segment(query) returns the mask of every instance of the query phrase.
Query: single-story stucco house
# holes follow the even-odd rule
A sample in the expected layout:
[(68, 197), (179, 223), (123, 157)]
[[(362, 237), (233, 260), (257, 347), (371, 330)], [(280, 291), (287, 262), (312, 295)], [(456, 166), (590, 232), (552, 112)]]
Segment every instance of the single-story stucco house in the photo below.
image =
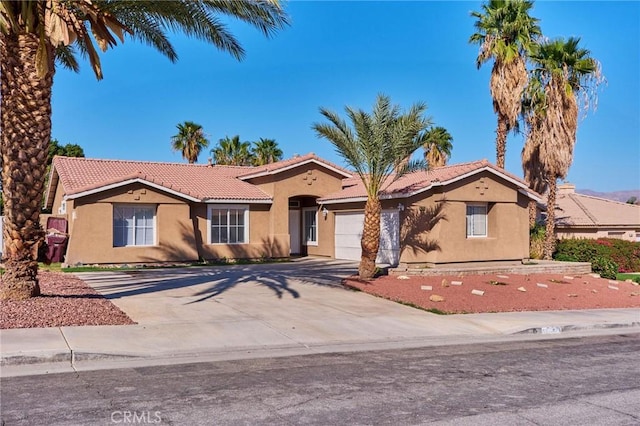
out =
[[(68, 219), (69, 240), (65, 256), (66, 264), (106, 264), (164, 262), (252, 258), (276, 258), (294, 255), (315, 255), (333, 258), (359, 260), (365, 196), (362, 182), (348, 170), (324, 160), (312, 153), (260, 167), (247, 167), (54, 157), (44, 204), (54, 215)], [(444, 263), (519, 260), (529, 258), (528, 201), (540, 201), (539, 195), (529, 190), (523, 181), (484, 160), (407, 174), (392, 183), (382, 195), (381, 246), (378, 259), (380, 263), (435, 265)]]
[(575, 192), (575, 185), (566, 183), (558, 186), (558, 193), (556, 203), (556, 234), (559, 239), (572, 238), (615, 238), (640, 242), (640, 206), (587, 195), (580, 194)]

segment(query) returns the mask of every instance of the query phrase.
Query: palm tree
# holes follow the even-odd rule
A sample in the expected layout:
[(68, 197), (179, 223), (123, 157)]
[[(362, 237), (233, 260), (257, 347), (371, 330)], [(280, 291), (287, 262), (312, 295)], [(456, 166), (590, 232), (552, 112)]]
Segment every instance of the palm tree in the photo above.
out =
[(137, 1), (78, 0), (72, 2), (64, 0), (34, 1), (0, 1), (0, 121), (3, 191), (5, 207), (4, 235), (5, 247), (3, 252), (5, 269), (0, 298), (24, 299), (39, 294), (36, 254), (44, 236), (38, 226), (44, 186), (48, 148), (51, 132), (51, 95), (56, 60), (64, 66), (77, 71), (76, 51), (87, 57), (98, 80), (103, 76), (99, 55), (93, 41), (103, 51), (124, 41), (125, 35), (154, 47), (174, 62), (178, 57), (167, 36), (169, 32), (179, 32), (208, 42), (239, 59), (243, 57), (243, 49), (219, 18), (222, 14), (236, 18), (257, 28), (268, 36), (287, 24), (287, 17), (277, 0), (192, 1), (184, 0), (167, 2)]
[(360, 279), (371, 279), (375, 272), (375, 261), (379, 247), (381, 207), (380, 194), (404, 172), (423, 166), (424, 162), (412, 162), (399, 173), (394, 173), (395, 166), (422, 146), (423, 133), (431, 124), (430, 118), (422, 117), (427, 105), (417, 102), (407, 113), (401, 113), (399, 106), (393, 106), (387, 96), (379, 95), (371, 113), (346, 107), (345, 110), (352, 124), (351, 127), (335, 113), (324, 108), (320, 108), (321, 113), (330, 123), (315, 123), (313, 127), (319, 137), (329, 140), (349, 166), (353, 168), (362, 181), (367, 193), (367, 200), (365, 206), (363, 232), (361, 242), (362, 254), (359, 269)]
[(270, 139), (260, 138), (260, 140), (255, 142), (254, 143), (253, 151), (254, 165), (259, 166), (276, 162), (281, 160), (283, 155), (283, 151), (279, 148), (277, 143), (274, 139)]
[(523, 167), (530, 183), (536, 190), (547, 188), (547, 207), (546, 232), (543, 257), (551, 260), (555, 247), (555, 211), (557, 178), (565, 178), (572, 162), (580, 110), (586, 111), (595, 103), (597, 86), (604, 81), (599, 64), (591, 55), (589, 51), (579, 46), (580, 39), (570, 37), (566, 41), (561, 38), (544, 42), (535, 47), (530, 57), (533, 67), (532, 85), (540, 88), (532, 98), (532, 104), (528, 117), (528, 136), (523, 153)]
[(533, 5), (533, 1), (521, 0), (490, 0), (487, 4), (482, 5), (483, 13), (473, 11), (470, 15), (478, 20), (474, 23), (477, 32), (470, 37), (469, 42), (479, 45), (479, 52), (476, 63), (478, 68), (491, 59), (494, 59), (490, 83), (490, 88), (494, 111), (497, 115), (496, 146), (496, 163), (498, 167), (505, 168), (506, 141), (508, 132), (516, 126), (520, 108), (520, 102), (523, 90), (527, 84), (528, 78), (526, 67), (526, 56), (535, 38), (541, 35), (538, 19), (530, 17), (529, 12)]
[(253, 156), (250, 148), (251, 144), (248, 142), (241, 142), (239, 135), (235, 135), (233, 138), (225, 137), (224, 139), (220, 139), (218, 146), (211, 150), (212, 155), (216, 164), (224, 165), (245, 166), (250, 166), (253, 162)]
[(451, 154), (453, 138), (449, 132), (443, 127), (438, 126), (430, 129), (425, 133), (423, 145), (424, 153), (424, 157), (429, 169), (445, 166)]
[(209, 145), (209, 141), (205, 136), (202, 126), (196, 123), (189, 121), (184, 121), (186, 122), (177, 125), (178, 133), (171, 137), (172, 149), (176, 151), (181, 151), (183, 158), (187, 160), (190, 164), (197, 162), (200, 152)]

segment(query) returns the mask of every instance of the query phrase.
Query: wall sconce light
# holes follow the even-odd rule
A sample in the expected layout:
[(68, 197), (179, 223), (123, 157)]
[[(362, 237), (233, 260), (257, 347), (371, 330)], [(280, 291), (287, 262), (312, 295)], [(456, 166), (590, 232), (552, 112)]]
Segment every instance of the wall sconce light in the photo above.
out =
[(322, 210), (323, 217), (326, 219), (328, 214), (328, 209), (325, 207), (323, 207)]
[(399, 203), (397, 207), (399, 211), (403, 211), (405, 210), (405, 206), (401, 203)]

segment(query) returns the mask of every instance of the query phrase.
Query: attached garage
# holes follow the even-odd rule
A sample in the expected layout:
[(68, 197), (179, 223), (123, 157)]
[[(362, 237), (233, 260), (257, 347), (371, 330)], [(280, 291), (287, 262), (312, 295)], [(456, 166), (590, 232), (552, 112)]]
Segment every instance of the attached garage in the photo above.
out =
[[(335, 258), (349, 260), (360, 260), (361, 256), (361, 246), (360, 244), (363, 230), (364, 218), (364, 212), (347, 212), (343, 213), (336, 213), (335, 220)], [(380, 247), (376, 261), (376, 263), (397, 265), (399, 261), (399, 214), (397, 210), (384, 210), (381, 215), (381, 230)]]

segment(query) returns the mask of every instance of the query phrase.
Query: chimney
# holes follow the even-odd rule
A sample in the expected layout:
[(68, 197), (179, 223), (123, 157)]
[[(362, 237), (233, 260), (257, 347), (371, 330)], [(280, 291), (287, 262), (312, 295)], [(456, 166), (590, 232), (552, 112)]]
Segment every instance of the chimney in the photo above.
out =
[(558, 187), (558, 194), (571, 194), (575, 193), (575, 185), (567, 182), (567, 183), (560, 184)]

